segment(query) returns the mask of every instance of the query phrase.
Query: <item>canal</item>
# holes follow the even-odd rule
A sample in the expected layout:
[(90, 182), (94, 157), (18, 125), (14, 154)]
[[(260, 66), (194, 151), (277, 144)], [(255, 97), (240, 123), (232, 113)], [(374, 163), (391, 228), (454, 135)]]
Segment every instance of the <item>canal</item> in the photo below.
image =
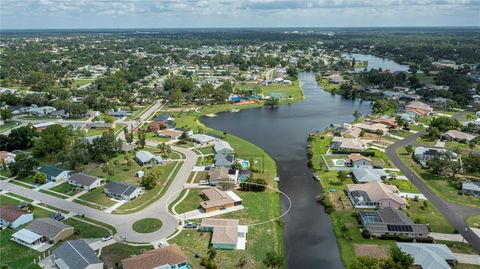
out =
[[(309, 133), (313, 131), (323, 130), (332, 123), (338, 123), (349, 122), (353, 120), (353, 113), (357, 110), (364, 115), (369, 113), (371, 108), (370, 103), (343, 99), (340, 95), (334, 96), (322, 90), (316, 83), (313, 72), (301, 72), (299, 75), (306, 100), (296, 104), (280, 106), (276, 108), (260, 108), (244, 110), (236, 113), (225, 112), (211, 118), (205, 117), (201, 121), (208, 126), (220, 130), (226, 130), (257, 145), (266, 151), (277, 163), (280, 180), (279, 188), (291, 198), (292, 204), (292, 209), (284, 218), (284, 236), (286, 251), (287, 268), (331, 268), (343, 268), (336, 240), (329, 215), (325, 213), (324, 208), (315, 201), (315, 196), (321, 192), (319, 183), (312, 178), (312, 170), (307, 167), (306, 140)], [(282, 210), (289, 204), (282, 198)]]

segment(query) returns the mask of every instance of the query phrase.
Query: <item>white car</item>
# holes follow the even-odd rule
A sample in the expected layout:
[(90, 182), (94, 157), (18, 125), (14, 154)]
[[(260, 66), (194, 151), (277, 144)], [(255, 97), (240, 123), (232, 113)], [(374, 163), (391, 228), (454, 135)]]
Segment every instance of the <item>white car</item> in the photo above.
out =
[(111, 235), (107, 236), (102, 238), (102, 242), (105, 242), (110, 240), (113, 239), (113, 236)]
[(204, 180), (203, 180), (198, 183), (201, 185), (207, 185), (210, 183), (208, 181)]
[(160, 241), (158, 245), (159, 248), (163, 248), (168, 246), (169, 244), (165, 241)]

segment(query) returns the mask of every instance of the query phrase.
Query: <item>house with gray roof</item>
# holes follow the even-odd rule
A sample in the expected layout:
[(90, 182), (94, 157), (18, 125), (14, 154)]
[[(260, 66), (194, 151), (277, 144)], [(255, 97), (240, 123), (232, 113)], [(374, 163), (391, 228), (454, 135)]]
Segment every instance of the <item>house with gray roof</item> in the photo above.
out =
[(144, 166), (142, 165), (159, 164), (164, 162), (164, 160), (159, 156), (157, 156), (148, 151), (140, 150), (142, 151), (138, 151), (135, 156), (135, 159), (138, 164)]
[(103, 263), (97, 256), (96, 252), (83, 240), (70, 240), (65, 242), (53, 251), (52, 257), (55, 264), (60, 269), (103, 269)]
[(131, 200), (137, 197), (141, 194), (141, 188), (126, 183), (115, 181), (111, 181), (105, 185), (104, 191), (107, 195), (116, 199), (123, 200)]
[(403, 243), (397, 242), (397, 246), (399, 247), (401, 251), (412, 256), (414, 259), (414, 264), (424, 269), (450, 269), (456, 264), (457, 260), (455, 256), (445, 244), (439, 244), (417, 243)]
[(232, 154), (227, 155), (221, 154), (215, 154), (214, 159), (215, 168), (216, 167), (231, 167), (235, 161), (235, 156)]
[(234, 152), (234, 150), (229, 143), (223, 140), (219, 140), (214, 142), (214, 149), (215, 153), (220, 154), (228, 155), (229, 154), (233, 154)]
[(59, 221), (53, 219), (47, 218), (40, 218), (34, 220), (25, 228), (17, 232), (12, 235), (12, 240), (28, 247), (32, 247), (39, 244), (44, 243), (55, 244), (62, 240), (64, 240), (70, 236), (74, 234), (74, 227), (65, 224)]
[(58, 181), (68, 179), (71, 175), (71, 171), (59, 167), (47, 165), (46, 165), (37, 170), (39, 171), (38, 172), (46, 175), (47, 179), (51, 181)]
[(441, 138), (448, 141), (452, 141), (452, 140), (464, 143), (467, 143), (476, 138), (478, 136), (471, 134), (467, 133), (456, 130), (449, 130), (442, 134), (441, 133)]
[(351, 169), (355, 180), (359, 183), (365, 183), (373, 181), (376, 181), (381, 182), (386, 180), (388, 176), (388, 174), (382, 169), (376, 169), (371, 166), (358, 166)]
[(190, 136), (190, 139), (195, 143), (200, 146), (203, 146), (208, 145), (212, 143), (216, 140), (216, 138), (208, 135), (202, 134), (194, 134)]
[(88, 175), (81, 173), (77, 173), (73, 175), (68, 179), (68, 183), (74, 186), (79, 187), (85, 190), (90, 191), (104, 184), (105, 183), (105, 179), (100, 178)]
[[(436, 154), (439, 153), (447, 152), (449, 150), (445, 149), (430, 148), (420, 147), (416, 147), (414, 152), (413, 157), (416, 161), (424, 167), (427, 167), (427, 162), (435, 157)], [(457, 159), (457, 154), (453, 152), (450, 151), (453, 157)]]
[(474, 181), (463, 181), (462, 183), (461, 181), (462, 191), (463, 193), (469, 195), (480, 197), (480, 182)]
[(413, 238), (427, 238), (429, 233), (428, 227), (424, 224), (416, 224), (403, 212), (397, 209), (388, 207), (375, 211), (363, 211), (359, 212), (359, 219), (362, 225), (370, 234), (378, 237), (385, 236), (405, 236)]

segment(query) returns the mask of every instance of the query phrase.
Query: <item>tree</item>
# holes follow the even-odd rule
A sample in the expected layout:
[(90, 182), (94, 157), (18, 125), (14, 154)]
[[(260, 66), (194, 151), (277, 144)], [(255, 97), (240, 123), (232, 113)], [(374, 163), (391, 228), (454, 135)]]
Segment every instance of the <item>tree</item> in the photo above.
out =
[(171, 152), (171, 148), (168, 144), (164, 143), (160, 143), (157, 145), (157, 149), (163, 153), (161, 154), (165, 157), (167, 157)]
[(0, 112), (1, 119), (4, 121), (7, 121), (13, 117), (12, 111), (11, 110), (7, 108), (8, 109), (2, 109)]
[(118, 140), (112, 131), (109, 132), (104, 132), (101, 137), (94, 139), (92, 143), (89, 147), (89, 154), (91, 159), (98, 162), (105, 162), (115, 156), (121, 151), (122, 147), (122, 141)]
[(36, 131), (33, 129), (32, 125), (28, 125), (13, 129), (8, 136), (0, 135), (0, 149), (9, 151), (26, 149), (31, 147), (33, 144), (33, 140), (36, 135)]
[(460, 128), (461, 124), (457, 119), (441, 116), (443, 117), (438, 117), (431, 120), (430, 127), (433, 127), (437, 128), (440, 132), (445, 132), (449, 130), (456, 130)]
[(362, 116), (362, 115), (357, 109), (353, 114), (353, 115), (355, 119), (355, 121), (358, 121)]
[(50, 154), (55, 153), (55, 154), (65, 149), (67, 145), (71, 140), (71, 135), (70, 131), (66, 128), (58, 124), (53, 125), (49, 126), (43, 130), (40, 134), (40, 138), (35, 144), (33, 152), (34, 156), (41, 157)]
[(279, 103), (279, 102), (278, 98), (272, 97), (270, 98), (265, 101), (264, 105), (272, 108), (273, 107), (277, 106)]
[(438, 128), (430, 126), (430, 127), (427, 128), (427, 132), (429, 137), (433, 139), (438, 139), (440, 136), (440, 132)]
[(337, 172), (337, 177), (342, 183), (346, 181), (348, 177), (347, 176), (347, 172), (346, 172), (342, 170), (341, 170)]
[(413, 265), (414, 260), (412, 256), (401, 251), (400, 248), (396, 247), (392, 247), (390, 250), (390, 256), (386, 263), (385, 269), (386, 268), (396, 269), (399, 268), (403, 268), (407, 269), (412, 267)]
[(10, 171), (13, 176), (17, 176), (19, 178), (25, 178), (34, 174), (34, 170), (38, 165), (38, 161), (34, 159), (23, 153), (18, 153), (15, 158), (15, 162), (10, 163), (9, 166)]
[(456, 160), (452, 152), (448, 151), (443, 151), (445, 152), (437, 152), (434, 156), (433, 158), (428, 161), (427, 160), (427, 165), (429, 168), (434, 174), (441, 175), (441, 176), (445, 175), (449, 172), (453, 174), (452, 175), (454, 178), (456, 174), (461, 171), (461, 166), (458, 160)]
[(410, 155), (412, 154), (414, 150), (412, 145), (407, 145), (405, 148), (406, 152)]
[(266, 267), (271, 268), (280, 268), (283, 266), (284, 260), (283, 256), (279, 255), (274, 252), (268, 251), (265, 258), (263, 261), (263, 263)]
[(146, 189), (146, 190), (150, 190), (154, 188), (156, 186), (159, 174), (157, 172), (153, 171), (152, 171), (148, 173), (143, 177), (141, 178), (140, 185)]
[(33, 179), (35, 183), (40, 184), (45, 184), (47, 181), (47, 176), (45, 174), (41, 173), (37, 173), (31, 178)]
[(137, 135), (137, 140), (138, 138), (137, 144), (142, 148), (144, 148), (146, 144), (146, 134), (144, 130), (140, 130), (139, 128)]
[(177, 106), (179, 106), (183, 103), (184, 97), (182, 91), (179, 89), (175, 89), (177, 90), (172, 91), (169, 97), (171, 103), (172, 103)]
[(298, 78), (298, 71), (296, 67), (292, 65), (289, 65), (287, 68), (287, 72), (286, 72), (290, 79), (293, 80), (297, 80)]

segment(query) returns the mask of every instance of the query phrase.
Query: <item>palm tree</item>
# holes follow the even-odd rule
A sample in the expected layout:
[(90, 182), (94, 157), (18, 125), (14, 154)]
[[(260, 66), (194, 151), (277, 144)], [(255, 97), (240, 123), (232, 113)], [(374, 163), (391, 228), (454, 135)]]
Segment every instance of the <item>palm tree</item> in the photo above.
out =
[(165, 157), (166, 153), (166, 149), (167, 145), (164, 143), (160, 143), (157, 145), (157, 149), (162, 152), (162, 153)]
[(355, 121), (358, 121), (362, 116), (362, 115), (357, 109), (353, 114), (353, 115), (355, 119)]

